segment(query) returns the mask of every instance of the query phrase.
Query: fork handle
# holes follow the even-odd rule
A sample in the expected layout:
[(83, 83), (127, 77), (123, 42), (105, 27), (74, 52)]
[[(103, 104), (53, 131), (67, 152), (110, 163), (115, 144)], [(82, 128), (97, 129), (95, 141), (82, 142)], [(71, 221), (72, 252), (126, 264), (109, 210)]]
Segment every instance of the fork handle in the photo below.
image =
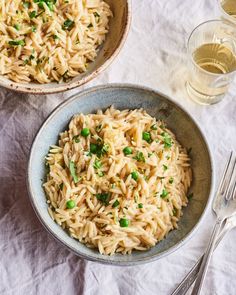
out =
[[(189, 272), (177, 287), (171, 294), (172, 295), (185, 295), (191, 286), (194, 282), (196, 278), (200, 268), (203, 258), (204, 255), (202, 255)], [(216, 248), (224, 237), (234, 226), (233, 227), (231, 223), (226, 223), (220, 233), (218, 237), (215, 246), (215, 250)]]
[(198, 275), (192, 292), (191, 295), (200, 295), (200, 294), (202, 287), (206, 274), (209, 264), (214, 248), (217, 238), (217, 236), (221, 227), (223, 220), (221, 219), (217, 219), (217, 221), (214, 227), (208, 246), (202, 261)]

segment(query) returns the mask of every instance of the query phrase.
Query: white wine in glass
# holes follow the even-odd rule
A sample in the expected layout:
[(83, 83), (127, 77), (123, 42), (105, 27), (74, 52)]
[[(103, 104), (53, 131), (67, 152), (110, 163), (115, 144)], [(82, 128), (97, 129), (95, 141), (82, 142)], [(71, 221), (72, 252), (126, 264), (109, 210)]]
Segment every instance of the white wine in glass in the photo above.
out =
[(198, 26), (191, 34), (188, 41), (189, 67), (189, 78), (187, 82), (187, 90), (190, 97), (197, 102), (201, 104), (211, 104), (219, 102), (224, 96), (227, 91), (236, 71), (236, 43), (235, 28), (220, 20), (206, 22)]
[(207, 43), (209, 44), (204, 44), (202, 45), (193, 52), (193, 58), (195, 61), (197, 65), (198, 65), (203, 69), (209, 72), (217, 74), (222, 74), (229, 73), (236, 70), (236, 57), (232, 51), (227, 47), (223, 44), (215, 43)]
[(236, 1), (234, 0), (224, 0), (222, 1), (221, 2), (221, 6), (226, 13), (231, 16), (235, 18), (236, 20)]

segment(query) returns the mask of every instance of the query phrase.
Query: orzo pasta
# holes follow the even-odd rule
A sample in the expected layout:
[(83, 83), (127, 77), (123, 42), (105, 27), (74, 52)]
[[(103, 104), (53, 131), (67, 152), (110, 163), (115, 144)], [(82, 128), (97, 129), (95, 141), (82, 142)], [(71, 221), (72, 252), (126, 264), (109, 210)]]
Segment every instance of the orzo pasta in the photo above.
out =
[(0, 0), (0, 74), (3, 75), (16, 82), (27, 83), (34, 81), (41, 83), (48, 83), (52, 81), (61, 82), (74, 77), (86, 71), (89, 62), (93, 61), (97, 55), (98, 48), (103, 42), (108, 31), (109, 18), (113, 15), (107, 2), (99, 0)]
[(190, 185), (192, 176), (189, 157), (185, 149), (179, 144), (174, 135), (165, 125), (163, 121), (158, 121), (149, 115), (142, 109), (120, 111), (111, 107), (104, 112), (100, 110), (95, 114), (78, 114), (73, 117), (66, 131), (61, 133), (58, 146), (52, 146), (46, 158), (46, 164), (49, 169), (44, 187), (48, 200), (49, 212), (51, 216), (59, 225), (68, 230), (71, 236), (90, 247), (98, 248), (101, 254), (106, 254), (110, 255), (119, 252), (125, 254), (130, 253), (134, 250), (145, 250), (153, 246), (164, 238), (170, 230), (177, 228), (177, 223), (182, 214), (182, 207), (188, 204), (187, 192)]

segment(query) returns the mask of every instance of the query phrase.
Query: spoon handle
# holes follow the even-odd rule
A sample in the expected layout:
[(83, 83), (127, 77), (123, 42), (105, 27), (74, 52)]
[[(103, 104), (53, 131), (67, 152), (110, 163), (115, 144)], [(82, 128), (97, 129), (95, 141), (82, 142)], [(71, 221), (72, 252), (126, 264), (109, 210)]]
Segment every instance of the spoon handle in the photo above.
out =
[(223, 220), (219, 219), (217, 219), (217, 221), (214, 227), (208, 246), (205, 254), (202, 261), (198, 275), (192, 292), (191, 295), (200, 295), (204, 280), (206, 276), (207, 271), (210, 261), (214, 248), (220, 228), (222, 224)]

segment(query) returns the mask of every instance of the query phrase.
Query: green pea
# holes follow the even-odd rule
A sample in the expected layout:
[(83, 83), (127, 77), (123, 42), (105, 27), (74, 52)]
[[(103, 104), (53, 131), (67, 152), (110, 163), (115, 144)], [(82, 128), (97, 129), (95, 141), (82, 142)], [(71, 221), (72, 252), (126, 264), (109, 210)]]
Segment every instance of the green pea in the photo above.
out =
[(125, 218), (121, 218), (119, 222), (121, 227), (128, 227), (129, 225), (129, 220)]
[(123, 153), (126, 155), (128, 155), (132, 154), (132, 149), (130, 147), (126, 147), (123, 149)]
[(84, 137), (88, 137), (90, 133), (90, 132), (89, 128), (83, 128), (81, 132), (81, 135)]
[(142, 135), (142, 139), (149, 143), (151, 142), (151, 134), (148, 132), (143, 132)]
[(43, 2), (45, 1), (40, 1), (38, 4), (39, 8), (44, 9), (44, 7)]
[(67, 208), (69, 209), (73, 209), (75, 206), (75, 202), (72, 200), (68, 200), (66, 204)]
[(33, 11), (29, 13), (29, 16), (32, 20), (32, 18), (36, 17), (37, 14), (36, 11)]
[(132, 179), (135, 179), (133, 180), (137, 181), (139, 176), (138, 173), (139, 172), (134, 171), (131, 173)]

